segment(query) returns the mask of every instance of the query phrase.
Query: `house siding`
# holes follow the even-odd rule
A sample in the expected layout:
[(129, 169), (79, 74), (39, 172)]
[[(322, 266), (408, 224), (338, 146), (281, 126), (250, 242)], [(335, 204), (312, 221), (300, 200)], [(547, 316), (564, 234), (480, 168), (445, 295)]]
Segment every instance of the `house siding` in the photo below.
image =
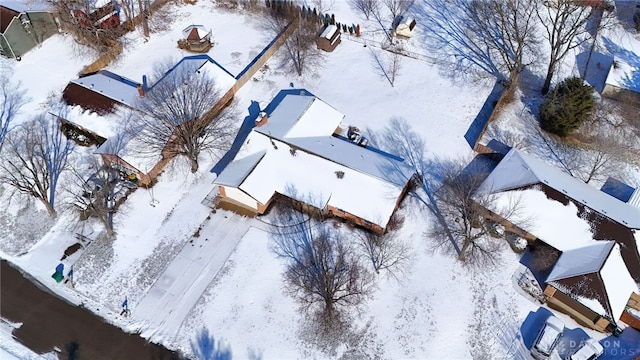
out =
[[(21, 14), (13, 19), (7, 27), (0, 41), (0, 48), (3, 54), (8, 57), (18, 57), (23, 55), (38, 45), (58, 31), (57, 24), (53, 15), (47, 12), (29, 12)], [(28, 21), (32, 27), (31, 31), (26, 31), (21, 21)]]
[(573, 318), (580, 324), (601, 332), (606, 332), (611, 322), (569, 296), (551, 285), (547, 285), (544, 291), (544, 294), (547, 300), (547, 304), (551, 307), (564, 313), (569, 315)]

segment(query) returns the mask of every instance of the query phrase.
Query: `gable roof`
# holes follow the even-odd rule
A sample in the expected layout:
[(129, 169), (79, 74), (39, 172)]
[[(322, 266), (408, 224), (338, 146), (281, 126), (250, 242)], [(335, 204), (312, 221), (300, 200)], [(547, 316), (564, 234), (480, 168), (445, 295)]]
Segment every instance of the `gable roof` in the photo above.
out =
[[(629, 273), (622, 258), (619, 245), (612, 242), (599, 242), (601, 243), (584, 249), (579, 249), (562, 254), (549, 277), (548, 282), (560, 290), (566, 293), (590, 309), (617, 322), (625, 308), (631, 294), (638, 291), (638, 286)], [(581, 255), (590, 254), (594, 257), (579, 259)], [(594, 259), (596, 264), (583, 264)], [(554, 276), (555, 280), (549, 280)], [(575, 271), (566, 271), (571, 269)]]
[(620, 57), (615, 57), (609, 70), (605, 83), (606, 84), (615, 86), (619, 88), (629, 90), (640, 94), (640, 62), (636, 56), (636, 58), (624, 59)]
[(571, 277), (581, 275), (597, 272), (601, 269), (615, 243), (614, 241), (600, 241), (592, 245), (565, 251), (561, 255), (547, 278), (547, 281), (553, 281)]
[(304, 202), (312, 201), (314, 206), (321, 208), (331, 206), (361, 218), (384, 228), (395, 209), (396, 203), (409, 179), (413, 176), (414, 171), (400, 159), (371, 148), (362, 147), (332, 135), (345, 116), (318, 98), (303, 90), (298, 94), (288, 94), (281, 98), (277, 97), (267, 108), (269, 121), (264, 125), (253, 129), (244, 145), (241, 154), (215, 179), (214, 184), (237, 187), (261, 204), (266, 204), (276, 192)]
[[(101, 70), (97, 72), (83, 76), (69, 83), (74, 84), (87, 90), (98, 94), (117, 102), (133, 108), (139, 96), (137, 88), (138, 83), (132, 80), (114, 73), (107, 70)], [(65, 88), (65, 93), (68, 91)]]
[(631, 229), (640, 229), (640, 208), (630, 205), (583, 182), (540, 160), (513, 148), (509, 152), (489, 175), (477, 190), (479, 194), (493, 193), (520, 188), (538, 183), (542, 183), (565, 194), (565, 195), (591, 209)]
[(13, 19), (19, 15), (19, 12), (9, 8), (2, 5), (0, 5), (0, 33), (4, 33), (9, 25), (11, 23)]

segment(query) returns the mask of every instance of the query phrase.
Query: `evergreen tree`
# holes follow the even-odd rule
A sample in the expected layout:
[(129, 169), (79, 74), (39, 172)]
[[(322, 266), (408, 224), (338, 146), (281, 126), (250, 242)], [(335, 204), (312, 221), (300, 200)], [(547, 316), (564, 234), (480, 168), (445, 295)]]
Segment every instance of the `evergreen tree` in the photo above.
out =
[(333, 14), (331, 14), (331, 18), (330, 23), (331, 25), (335, 25), (336, 23), (335, 19), (335, 15)]
[(346, 24), (342, 24), (342, 32), (345, 33), (347, 32), (347, 26)]
[(578, 77), (572, 77), (564, 80), (546, 97), (545, 101), (540, 108), (540, 124), (542, 129), (562, 137), (566, 136), (573, 131), (580, 127), (585, 120), (590, 116), (595, 107), (595, 100), (593, 96), (594, 89)]

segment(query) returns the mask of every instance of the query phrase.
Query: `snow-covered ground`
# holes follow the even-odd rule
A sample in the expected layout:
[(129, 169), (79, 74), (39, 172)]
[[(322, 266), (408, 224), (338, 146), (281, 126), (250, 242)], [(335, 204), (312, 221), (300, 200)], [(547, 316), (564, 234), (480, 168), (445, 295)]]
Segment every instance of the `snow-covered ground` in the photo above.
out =
[[(62, 214), (55, 223), (35, 232), (33, 240), (22, 244), (17, 237), (1, 245), (1, 257), (12, 261), (71, 302), (95, 305), (86, 307), (128, 331), (140, 331), (152, 340), (191, 355), (191, 343), (203, 327), (231, 349), (235, 358), (248, 358), (260, 355), (265, 359), (347, 357), (468, 359), (472, 354), (504, 355), (520, 345), (502, 344), (497, 339), (514, 339), (520, 322), (539, 306), (516, 286), (513, 278), (519, 267), (517, 255), (505, 248), (499, 266), (483, 271), (467, 269), (449, 255), (434, 252), (425, 234), (430, 214), (409, 204), (400, 210), (406, 221), (398, 236), (409, 241), (415, 255), (409, 271), (399, 282), (380, 276), (374, 294), (361, 311), (352, 315), (352, 324), (332, 345), (313, 342), (313, 328), (292, 298), (284, 293), (282, 279), (283, 264), (271, 250), (269, 237), (258, 220), (242, 220), (253, 226), (231, 246), (224, 247), (228, 258), (217, 259), (217, 247), (195, 254), (189, 247), (218, 239), (221, 230), (212, 225), (231, 215), (222, 210), (214, 213), (200, 202), (211, 190), (215, 175), (209, 172), (216, 159), (205, 158), (195, 176), (180, 166), (168, 168), (152, 190), (140, 189), (133, 193), (115, 216), (116, 240), (104, 241), (100, 224), (89, 222), (78, 225), (75, 214)], [(280, 68), (275, 58), (237, 93), (239, 126), (253, 100), (265, 107), (279, 90), (290, 87), (305, 88), (345, 115), (344, 123), (364, 129), (365, 134), (383, 129), (391, 118), (405, 118), (425, 140), (428, 158), (471, 156), (472, 152), (462, 136), (490, 93), (492, 84), (457, 83), (430, 62), (405, 57), (393, 87), (377, 70), (371, 53), (381, 53), (380, 42), (344, 37), (341, 44), (324, 59), (323, 65), (299, 78)], [(107, 69), (136, 80), (152, 72), (154, 62), (186, 55), (175, 44), (185, 26), (199, 23), (213, 29), (214, 48), (208, 54), (235, 75), (271, 40), (254, 18), (225, 10), (203, 0), (194, 5), (171, 5), (174, 22), (145, 42), (138, 32), (127, 35), (132, 39), (122, 58)], [(20, 63), (7, 62), (16, 81), (21, 81), (32, 100), (24, 109), (22, 118), (40, 109), (50, 93), (57, 95), (89, 60), (75, 54), (70, 39), (59, 34), (24, 56)], [(92, 240), (85, 248), (62, 261), (67, 269), (74, 267), (74, 287), (56, 283), (50, 278), (65, 249), (78, 242), (77, 232)], [(357, 22), (372, 27), (370, 36), (378, 31), (374, 22), (365, 22), (342, 1), (336, 1), (333, 10), (343, 22)], [(0, 217), (0, 221), (26, 211), (33, 218), (47, 215), (34, 212), (40, 205), (32, 203), (28, 211), (21, 209), (24, 203), (14, 200)], [(0, 222), (0, 234), (18, 228), (19, 222)], [(119, 314), (126, 295), (132, 317), (124, 317)], [(516, 110), (505, 112), (507, 125), (519, 121)], [(185, 257), (195, 261), (185, 268), (175, 268)], [(166, 297), (179, 298), (180, 290), (187, 298), (172, 303)], [(161, 312), (153, 306), (162, 302)], [(6, 190), (0, 197), (8, 199)]]

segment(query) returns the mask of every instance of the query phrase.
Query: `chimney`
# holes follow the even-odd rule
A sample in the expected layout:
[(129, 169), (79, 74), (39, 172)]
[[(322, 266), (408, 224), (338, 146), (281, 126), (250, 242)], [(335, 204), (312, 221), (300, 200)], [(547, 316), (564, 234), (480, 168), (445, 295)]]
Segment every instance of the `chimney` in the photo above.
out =
[(255, 120), (255, 125), (258, 127), (260, 127), (264, 125), (268, 122), (268, 116), (266, 112), (262, 111), (261, 111)]
[(138, 93), (141, 98), (145, 96), (145, 92), (142, 84), (138, 84), (137, 87)]
[(142, 83), (143, 89), (145, 92), (148, 88), (147, 77), (148, 76), (144, 75), (142, 77)]

